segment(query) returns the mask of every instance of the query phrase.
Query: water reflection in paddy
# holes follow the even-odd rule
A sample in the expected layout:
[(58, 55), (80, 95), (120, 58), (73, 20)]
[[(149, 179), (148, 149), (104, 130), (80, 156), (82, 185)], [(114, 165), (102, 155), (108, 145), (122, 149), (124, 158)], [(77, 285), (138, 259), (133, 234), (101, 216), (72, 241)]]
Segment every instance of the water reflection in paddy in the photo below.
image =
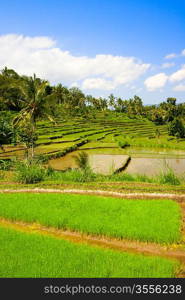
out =
[[(110, 149), (97, 149), (85, 150), (89, 156), (89, 162), (91, 167), (96, 173), (109, 174), (122, 166), (123, 166), (129, 155), (131, 156), (131, 160), (125, 172), (132, 174), (141, 174), (152, 175), (159, 174), (161, 171), (166, 169), (166, 164), (174, 170), (176, 174), (185, 174), (185, 151), (179, 150), (159, 149), (135, 148), (129, 147), (131, 148), (123, 149), (116, 148)], [(70, 153), (63, 157), (51, 160), (49, 163), (54, 169), (61, 170), (65, 170), (69, 168), (76, 168), (77, 166), (75, 162), (74, 155), (77, 155), (81, 150)]]

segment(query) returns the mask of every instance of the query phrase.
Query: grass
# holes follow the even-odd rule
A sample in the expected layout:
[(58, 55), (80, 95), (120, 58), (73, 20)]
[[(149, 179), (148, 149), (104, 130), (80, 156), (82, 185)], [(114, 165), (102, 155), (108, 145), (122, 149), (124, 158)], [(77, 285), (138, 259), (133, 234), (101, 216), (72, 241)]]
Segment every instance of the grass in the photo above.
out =
[(176, 202), (169, 200), (129, 200), (106, 197), (87, 195), (59, 194), (35, 194), (18, 193), (14, 194), (8, 194), (0, 195), (0, 216), (13, 220), (21, 220), (27, 222), (37, 222), (44, 225), (49, 226), (77, 231), (84, 233), (110, 236), (118, 238), (125, 238), (133, 240), (137, 240), (161, 243), (173, 243), (181, 240), (181, 235), (180, 231), (181, 223), (181, 218), (180, 207)]
[(70, 242), (49, 237), (34, 233), (24, 233), (12, 229), (0, 227), (0, 258), (0, 277), (17, 277), (29, 277), (33, 278), (38, 277), (44, 278), (48, 277), (53, 278), (57, 277), (62, 278), (78, 277), (82, 278), (95, 277), (105, 278), (112, 277), (143, 277), (147, 278), (152, 277), (174, 277), (179, 266), (178, 262), (156, 257), (145, 257), (141, 255), (128, 254), (110, 250), (105, 250), (85, 245), (76, 245)]
[(96, 174), (92, 172), (90, 168), (85, 168), (87, 169), (72, 169), (67, 171), (63, 171), (53, 172), (48, 178), (49, 181), (50, 179), (54, 181), (56, 180), (62, 182), (76, 182), (80, 183), (89, 182), (94, 182), (98, 178)]
[(61, 182), (126, 182), (124, 181), (133, 182), (142, 182), (155, 183), (162, 184), (175, 185), (179, 185), (183, 183), (184, 179), (178, 176), (174, 173), (172, 169), (168, 168), (164, 171), (159, 174), (154, 176), (150, 176), (143, 174), (132, 174), (125, 172), (115, 173), (117, 174), (106, 175), (93, 173), (93, 171), (89, 168), (87, 168), (85, 173), (83, 170), (77, 169), (71, 169), (64, 171), (54, 171), (49, 178), (45, 179), (48, 180), (57, 180)]
[(47, 170), (37, 163), (32, 163), (28, 161), (23, 161), (25, 162), (17, 163), (16, 166), (16, 170), (15, 177), (18, 182), (27, 184), (31, 184), (39, 182), (43, 180), (46, 175)]

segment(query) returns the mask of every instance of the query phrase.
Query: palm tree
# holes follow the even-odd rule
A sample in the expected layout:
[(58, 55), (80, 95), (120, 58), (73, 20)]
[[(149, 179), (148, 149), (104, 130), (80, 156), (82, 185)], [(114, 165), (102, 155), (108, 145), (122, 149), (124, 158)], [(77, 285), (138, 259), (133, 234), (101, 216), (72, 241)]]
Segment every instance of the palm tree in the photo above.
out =
[[(22, 98), (23, 98), (24, 106), (17, 116), (14, 118), (13, 122), (14, 126), (19, 126), (24, 127), (24, 125), (30, 124), (31, 131), (34, 136), (36, 129), (36, 121), (41, 117), (47, 117), (50, 121), (54, 121), (50, 114), (47, 95), (46, 91), (46, 87), (49, 85), (48, 81), (42, 81), (41, 79), (37, 78), (35, 74), (33, 75), (35, 76), (31, 77), (23, 76), (20, 81), (19, 88)], [(34, 155), (34, 143), (32, 143), (32, 158)]]

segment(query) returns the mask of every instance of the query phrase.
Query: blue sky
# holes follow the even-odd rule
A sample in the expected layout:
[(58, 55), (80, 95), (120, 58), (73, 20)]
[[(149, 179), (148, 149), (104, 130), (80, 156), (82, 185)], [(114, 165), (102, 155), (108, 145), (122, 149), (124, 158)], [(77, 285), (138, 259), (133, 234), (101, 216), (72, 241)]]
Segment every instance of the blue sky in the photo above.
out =
[(174, 96), (181, 101), (185, 101), (185, 50), (185, 5), (185, 0), (157, 0), (153, 1), (147, 0), (87, 0), (42, 0), (12, 1), (8, 0), (1, 3), (0, 16), (0, 69), (6, 65), (13, 68), (22, 73), (32, 74), (34, 70), (38, 75), (47, 78), (53, 83), (61, 82), (69, 86), (79, 86), (86, 93), (98, 96), (106, 96), (113, 93), (124, 98), (128, 98), (136, 94), (142, 97), (145, 103), (157, 103), (170, 96)]

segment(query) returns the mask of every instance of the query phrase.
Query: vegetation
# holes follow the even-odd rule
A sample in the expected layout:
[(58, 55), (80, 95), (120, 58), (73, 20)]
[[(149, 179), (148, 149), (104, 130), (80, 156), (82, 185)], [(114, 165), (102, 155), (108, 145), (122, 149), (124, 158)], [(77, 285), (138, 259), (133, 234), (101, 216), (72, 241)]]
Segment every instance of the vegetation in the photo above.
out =
[(46, 169), (45, 169), (40, 165), (37, 162), (27, 160), (22, 162), (17, 162), (16, 167), (16, 180), (21, 183), (30, 184), (36, 183), (42, 181), (45, 177), (47, 173)]
[(62, 278), (77, 277), (81, 278), (96, 277), (104, 278), (111, 277), (174, 277), (179, 267), (178, 262), (156, 257), (147, 257), (140, 255), (129, 254), (82, 245), (76, 245), (70, 242), (36, 234), (25, 233), (6, 228), (0, 227), (0, 244), (1, 242), (0, 254), (1, 258), (0, 263), (0, 277), (29, 277), (36, 278), (34, 277), (51, 278), (55, 277)]
[[(115, 171), (112, 166), (112, 174), (104, 175), (95, 172), (87, 153), (114, 154), (125, 155), (131, 164), (137, 156), (137, 152), (145, 157), (146, 153), (151, 157), (158, 152), (160, 159), (166, 157), (167, 150), (174, 157), (185, 157), (185, 103), (178, 104), (175, 98), (170, 97), (158, 105), (144, 105), (142, 99), (136, 95), (129, 99), (116, 97), (112, 94), (105, 98), (86, 95), (78, 88), (67, 88), (61, 84), (52, 85), (47, 81), (37, 77), (20, 75), (12, 69), (4, 68), (0, 73), (0, 188), (7, 188), (27, 187), (32, 188), (37, 187), (98, 189), (128, 192), (157, 192), (184, 193), (185, 174), (177, 173), (167, 165), (153, 177), (141, 172), (130, 174), (126, 164), (124, 169), (124, 159)], [(20, 193), (2, 194), (0, 196), (0, 216), (10, 220), (35, 223), (88, 234), (132, 240), (168, 244), (182, 242), (181, 229), (182, 218), (179, 204), (170, 200), (130, 200), (88, 195), (58, 194), (31, 194)], [(173, 277), (179, 267), (178, 263), (160, 258), (146, 257), (90, 247), (30, 233), (23, 233), (0, 227), (1, 258), (0, 267), (0, 277), (139, 277)]]
[(40, 118), (48, 118), (52, 121), (57, 118), (62, 116), (65, 120), (65, 116), (79, 116), (91, 120), (96, 119), (97, 112), (102, 112), (105, 118), (108, 110), (114, 111), (121, 116), (127, 115), (130, 119), (137, 118), (141, 119), (146, 118), (158, 125), (166, 124), (172, 121), (176, 118), (184, 118), (185, 114), (185, 107), (184, 103), (176, 104), (176, 99), (172, 97), (158, 105), (144, 106), (141, 98), (135, 95), (132, 99), (125, 100), (121, 98), (117, 98), (112, 94), (106, 99), (93, 97), (89, 95), (84, 95), (82, 91), (77, 88), (69, 88), (65, 87), (60, 84), (56, 86), (51, 86), (49, 82), (36, 77), (21, 76), (13, 70), (5, 68), (2, 71), (0, 75), (0, 111), (9, 111), (18, 112), (18, 114), (15, 118), (15, 124), (26, 120), (30, 122), (30, 126), (32, 126), (35, 131), (36, 121)]
[(0, 146), (2, 149), (3, 151), (3, 144), (9, 144), (14, 141), (15, 137), (15, 131), (11, 123), (11, 114), (4, 112), (0, 112)]
[(174, 136), (176, 136), (178, 138), (184, 138), (185, 136), (185, 128), (182, 121), (178, 119), (174, 119), (169, 125), (168, 132), (169, 130), (169, 135)]
[(165, 170), (160, 172), (158, 175), (152, 176), (148, 176), (144, 174), (130, 174), (126, 172), (117, 172), (110, 175), (97, 174), (93, 172), (90, 168), (82, 169), (70, 169), (66, 171), (53, 171), (50, 175), (44, 179), (47, 181), (54, 180), (60, 182), (60, 183), (65, 182), (92, 182), (90, 183), (97, 182), (123, 182), (127, 181), (136, 182), (142, 182), (155, 183), (175, 185), (179, 185), (183, 183), (185, 179), (181, 177), (176, 175), (172, 169), (167, 166)]
[(37, 222), (47, 226), (51, 226), (64, 229), (74, 230), (86, 233), (111, 236), (119, 238), (136, 239), (146, 241), (169, 243), (177, 242), (181, 239), (180, 230), (181, 223), (180, 218), (180, 209), (177, 203), (170, 200), (166, 201), (162, 200), (126, 200), (113, 198), (88, 195), (58, 194), (43, 194), (19, 194), (14, 194), (0, 195), (0, 208), (1, 216), (13, 220), (21, 220), (27, 222)]
[(74, 156), (76, 162), (79, 168), (83, 170), (87, 169), (89, 167), (88, 162), (88, 155), (87, 153), (82, 151), (83, 152), (81, 152), (76, 156)]

